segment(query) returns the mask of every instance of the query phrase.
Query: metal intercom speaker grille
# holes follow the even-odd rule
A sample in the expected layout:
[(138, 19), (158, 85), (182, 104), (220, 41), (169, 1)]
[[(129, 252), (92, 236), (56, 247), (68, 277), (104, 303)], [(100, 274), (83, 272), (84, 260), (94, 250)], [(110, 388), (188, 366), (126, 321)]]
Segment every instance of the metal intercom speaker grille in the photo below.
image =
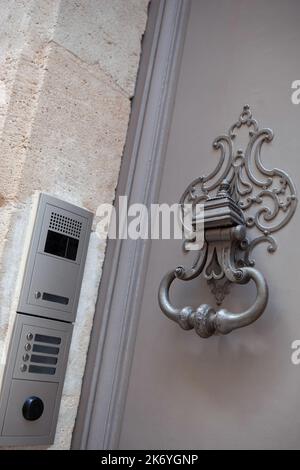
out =
[(65, 234), (78, 239), (80, 238), (82, 226), (82, 222), (55, 212), (51, 212), (51, 216), (49, 225), (49, 229), (58, 232)]

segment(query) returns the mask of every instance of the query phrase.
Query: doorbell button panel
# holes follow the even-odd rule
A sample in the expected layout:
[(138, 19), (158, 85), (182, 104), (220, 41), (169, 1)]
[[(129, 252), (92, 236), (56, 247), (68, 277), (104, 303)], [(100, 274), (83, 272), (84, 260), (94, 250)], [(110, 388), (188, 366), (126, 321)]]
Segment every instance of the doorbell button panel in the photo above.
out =
[(2, 430), (1, 445), (41, 445), (48, 444), (50, 439), (54, 439), (55, 428), (53, 432), (53, 411), (56, 407), (59, 385), (56, 383), (49, 383), (47, 388), (43, 382), (37, 382), (13, 380), (11, 386), (8, 405), (6, 412), (10, 419), (5, 419)]
[(0, 445), (22, 445), (49, 444), (53, 442), (67, 362), (73, 324), (21, 314), (17, 314), (11, 341), (3, 383), (0, 404)]
[(76, 315), (93, 216), (90, 212), (45, 194), (41, 194), (37, 205), (36, 216), (26, 262), (18, 307), (1, 388), (0, 405), (0, 446), (21, 445), (48, 445), (53, 443), (67, 363), (73, 327)]
[(38, 207), (22, 285), (18, 308), (18, 312), (24, 313), (71, 322), (75, 319), (87, 250), (88, 246), (93, 216), (90, 212), (45, 194), (41, 194)]
[[(56, 382), (63, 372), (66, 353), (66, 348), (69, 336), (69, 329), (65, 331), (54, 329), (51, 322), (50, 328), (34, 326), (22, 323), (22, 327), (13, 375), (14, 378), (30, 380), (44, 380)], [(28, 339), (30, 334), (33, 338), (29, 343)], [(28, 321), (28, 317), (24, 319)]]

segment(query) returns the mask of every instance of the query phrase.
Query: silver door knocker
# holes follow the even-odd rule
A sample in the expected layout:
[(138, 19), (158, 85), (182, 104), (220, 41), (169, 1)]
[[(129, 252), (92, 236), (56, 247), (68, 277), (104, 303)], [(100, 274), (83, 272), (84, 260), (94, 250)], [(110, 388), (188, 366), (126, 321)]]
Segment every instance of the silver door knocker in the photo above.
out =
[[(254, 248), (262, 242), (267, 242), (268, 253), (276, 252), (277, 246), (273, 234), (287, 224), (294, 214), (297, 204), (297, 198), (294, 183), (288, 174), (277, 168), (270, 170), (263, 165), (260, 154), (263, 143), (273, 141), (273, 131), (267, 128), (259, 129), (258, 123), (252, 116), (249, 105), (245, 105), (238, 121), (230, 127), (228, 134), (217, 137), (213, 143), (213, 148), (220, 151), (220, 161), (211, 175), (198, 177), (187, 187), (180, 200), (180, 207), (190, 203), (194, 208), (198, 204), (204, 204), (204, 242), (201, 248), (196, 251), (196, 260), (190, 269), (179, 266), (165, 275), (161, 282), (158, 295), (160, 308), (167, 317), (176, 322), (185, 330), (194, 329), (199, 336), (206, 338), (216, 334), (227, 334), (236, 329), (247, 326), (257, 320), (265, 310), (268, 300), (268, 286), (264, 277), (255, 267), (255, 262), (251, 255)], [(231, 283), (245, 284), (253, 280), (257, 289), (256, 299), (251, 307), (240, 313), (233, 313), (223, 307), (218, 310), (207, 304), (202, 304), (196, 309), (189, 306), (181, 308), (172, 305), (169, 294), (170, 287), (175, 279), (186, 281), (197, 278), (202, 272), (216, 298), (216, 302), (219, 306), (229, 292)], [(235, 149), (234, 142), (238, 132), (244, 126), (249, 127), (249, 137), (245, 150)], [(250, 229), (256, 229), (257, 235), (249, 241), (248, 237)], [(196, 211), (193, 216), (193, 227), (196, 232), (197, 216)]]

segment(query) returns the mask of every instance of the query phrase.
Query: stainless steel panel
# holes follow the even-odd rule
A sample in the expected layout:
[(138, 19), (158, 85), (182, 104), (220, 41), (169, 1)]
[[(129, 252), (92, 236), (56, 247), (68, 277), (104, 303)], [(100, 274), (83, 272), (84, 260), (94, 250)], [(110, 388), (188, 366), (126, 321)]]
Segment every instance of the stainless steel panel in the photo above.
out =
[[(13, 380), (11, 386), (10, 393), (8, 399), (8, 404), (2, 430), (2, 436), (9, 436), (13, 437), (22, 436), (46, 436), (44, 437), (50, 436), (53, 426), (54, 417), (53, 414), (57, 397), (58, 387), (58, 383), (36, 382), (25, 380)], [(22, 410), (25, 400), (32, 395), (40, 398), (44, 405), (44, 410), (40, 418), (34, 421), (26, 420), (23, 416)]]
[[(18, 312), (62, 320), (70, 322), (75, 320), (85, 262), (91, 229), (93, 213), (45, 194), (41, 194), (38, 204), (34, 226), (23, 279), (18, 308)], [(53, 239), (49, 244), (50, 233)]]
[[(32, 279), (28, 291), (28, 297), (27, 304), (29, 308), (32, 306), (38, 307), (43, 310), (47, 308), (47, 316), (52, 318), (52, 311), (54, 314), (54, 318), (59, 318), (66, 321), (72, 321), (75, 314), (74, 307), (77, 289), (80, 289), (80, 284), (81, 280), (78, 265), (68, 261), (54, 258), (50, 256), (37, 254), (34, 268), (32, 272)], [(53, 302), (43, 299), (43, 293), (50, 294), (68, 299), (68, 303)], [(64, 314), (58, 314), (58, 312), (64, 312)]]
[[(51, 444), (54, 438), (57, 418), (66, 369), (73, 326), (72, 324), (28, 315), (17, 314), (7, 359), (7, 363), (3, 379), (0, 402), (0, 445), (24, 445)], [(38, 420), (30, 422), (25, 419), (22, 414), (22, 407), (26, 398), (35, 396), (43, 400), (44, 408), (43, 415)], [(53, 359), (58, 361), (53, 364)]]
[[(39, 319), (28, 317), (25, 318), (26, 324), (22, 324), (22, 328), (13, 374), (13, 378), (36, 380), (40, 381), (45, 380), (53, 382), (58, 382), (63, 377), (67, 359), (68, 350), (72, 329), (72, 325), (67, 325), (68, 329), (65, 331), (65, 325), (60, 323), (51, 321), (51, 325), (47, 328), (43, 326), (39, 327), (36, 325), (40, 323), (43, 325), (45, 319)], [(45, 373), (35, 373), (30, 371), (30, 366), (38, 366), (46, 367), (45, 362), (37, 362), (37, 360), (47, 360), (48, 357), (57, 360), (56, 364), (52, 364), (53, 374)], [(56, 338), (60, 340), (59, 344), (50, 344), (44, 341), (36, 341), (36, 335), (46, 335), (52, 338)], [(34, 360), (34, 356), (40, 356), (41, 359)], [(32, 340), (27, 339), (32, 334)]]

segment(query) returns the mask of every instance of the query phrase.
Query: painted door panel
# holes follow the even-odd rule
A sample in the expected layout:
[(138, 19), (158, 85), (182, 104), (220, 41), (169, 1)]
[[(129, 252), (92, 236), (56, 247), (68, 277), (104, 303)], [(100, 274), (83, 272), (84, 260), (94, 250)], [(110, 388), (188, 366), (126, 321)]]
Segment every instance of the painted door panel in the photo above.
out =
[[(270, 298), (265, 314), (255, 324), (224, 337), (201, 339), (192, 331), (186, 332), (163, 316), (158, 307), (157, 292), (160, 279), (170, 269), (182, 263), (191, 264), (191, 256), (181, 254), (181, 241), (153, 241), (148, 269), (120, 443), (120, 449), (140, 448), (149, 449), (216, 449), (220, 448), (283, 449), (300, 448), (300, 409), (299, 405), (300, 367), (291, 363), (291, 343), (300, 337), (300, 323), (298, 278), (300, 215), (299, 208), (289, 225), (275, 236), (280, 247), (274, 255), (267, 254), (265, 246), (258, 247), (255, 253), (258, 267), (264, 274), (269, 284)], [(248, 103), (262, 127), (272, 127), (276, 139), (261, 152), (265, 166), (282, 168), (292, 176), (298, 191), (300, 187), (299, 133), (300, 107), (291, 102), (291, 83), (300, 77), (299, 61), (300, 41), (300, 3), (296, 0), (193, 0), (184, 51), (173, 118), (162, 179), (159, 202), (176, 203), (185, 188), (197, 175), (206, 174), (215, 167), (219, 154), (213, 151), (211, 145), (216, 136), (225, 132), (238, 117), (244, 104)], [(171, 293), (177, 305), (197, 305), (214, 302), (205, 281), (197, 279), (188, 283), (177, 283)], [(254, 296), (253, 286), (234, 287), (225, 302), (226, 307), (239, 311), (252, 303)]]

